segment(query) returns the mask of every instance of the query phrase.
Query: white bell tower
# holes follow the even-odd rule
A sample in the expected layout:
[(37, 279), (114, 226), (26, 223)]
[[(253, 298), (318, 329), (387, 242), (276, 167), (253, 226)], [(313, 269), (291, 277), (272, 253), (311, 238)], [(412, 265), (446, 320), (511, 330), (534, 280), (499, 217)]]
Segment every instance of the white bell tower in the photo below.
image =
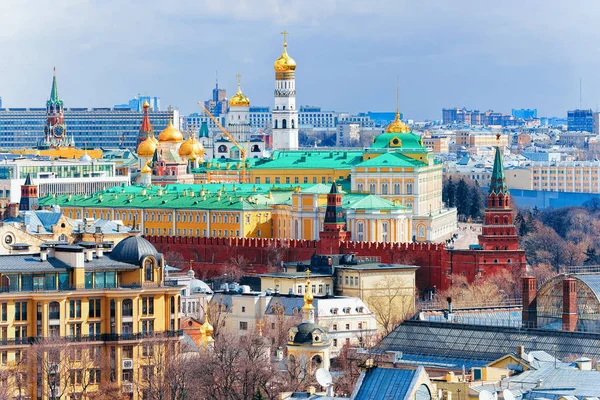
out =
[(295, 75), (296, 61), (287, 54), (287, 31), (282, 32), (284, 38), (283, 49), (283, 54), (274, 62), (275, 76), (274, 107), (272, 112), (273, 120), (272, 124), (273, 146), (273, 150), (294, 150), (298, 149), (298, 113), (295, 100)]

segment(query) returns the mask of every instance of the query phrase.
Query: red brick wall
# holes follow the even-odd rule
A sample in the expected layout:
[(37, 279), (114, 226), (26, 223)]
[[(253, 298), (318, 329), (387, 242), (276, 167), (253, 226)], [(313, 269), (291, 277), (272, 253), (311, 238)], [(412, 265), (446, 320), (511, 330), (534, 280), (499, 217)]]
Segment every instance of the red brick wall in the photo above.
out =
[[(341, 242), (339, 250), (332, 253), (343, 254), (351, 253), (361, 256), (373, 257), (375, 261), (386, 263), (411, 264), (420, 266), (416, 273), (416, 283), (419, 290), (431, 289), (446, 290), (451, 283), (450, 277), (454, 274), (463, 274), (471, 283), (479, 273), (484, 276), (496, 273), (503, 269), (524, 268), (525, 262), (524, 251), (448, 250), (441, 244), (393, 243), (349, 242)], [(219, 275), (224, 265), (237, 256), (242, 256), (250, 263), (246, 271), (251, 274), (268, 272), (269, 257), (273, 255), (273, 248), (279, 248), (285, 262), (309, 261), (313, 254), (323, 254), (320, 241), (298, 240), (259, 239), (218, 238), (196, 238), (145, 236), (149, 241), (154, 244), (158, 251), (166, 255), (168, 259), (179, 259), (178, 267), (185, 268), (191, 259), (193, 268), (201, 280)]]

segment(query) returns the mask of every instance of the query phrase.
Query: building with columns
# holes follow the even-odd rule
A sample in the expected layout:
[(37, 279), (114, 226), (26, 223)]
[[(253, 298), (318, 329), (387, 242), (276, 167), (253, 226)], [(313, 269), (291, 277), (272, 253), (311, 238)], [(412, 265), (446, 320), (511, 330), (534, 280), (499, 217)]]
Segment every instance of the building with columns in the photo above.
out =
[(284, 30), (283, 54), (274, 62), (275, 76), (275, 89), (274, 94), (275, 98), (274, 107), (272, 111), (272, 137), (273, 149), (282, 150), (293, 150), (298, 149), (298, 111), (296, 107), (296, 100), (295, 75), (296, 63), (294, 59), (287, 54), (287, 32)]

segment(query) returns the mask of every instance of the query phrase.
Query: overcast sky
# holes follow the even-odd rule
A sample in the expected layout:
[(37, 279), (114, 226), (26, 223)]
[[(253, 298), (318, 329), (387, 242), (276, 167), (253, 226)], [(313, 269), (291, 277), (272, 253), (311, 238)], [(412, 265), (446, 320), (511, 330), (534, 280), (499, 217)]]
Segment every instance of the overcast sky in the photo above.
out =
[(67, 107), (109, 106), (124, 102), (139, 93), (161, 97), (163, 109), (170, 104), (188, 113), (197, 111), (196, 102), (210, 97), (218, 69), (220, 86), (234, 93), (237, 72), (242, 74), (242, 89), (254, 105), (272, 106), (274, 81), (273, 62), (281, 53), (281, 30), (289, 31), (288, 50), (297, 63), (297, 103), (339, 111), (386, 111), (395, 109), (396, 77), (400, 83), (400, 107), (407, 119), (440, 119), (442, 107), (463, 106), (481, 110), (490, 109), (510, 113), (511, 108), (538, 108), (540, 115), (566, 116), (566, 110), (579, 106), (579, 78), (583, 81), (583, 107), (596, 109), (600, 99), (600, 0), (579, 0), (357, 0), (172, 0), (154, 1), (100, 0), (94, 1), (56, 0), (50, 1), (0, 0), (0, 94), (6, 107), (42, 107), (49, 96), (53, 65), (57, 67), (60, 95)]

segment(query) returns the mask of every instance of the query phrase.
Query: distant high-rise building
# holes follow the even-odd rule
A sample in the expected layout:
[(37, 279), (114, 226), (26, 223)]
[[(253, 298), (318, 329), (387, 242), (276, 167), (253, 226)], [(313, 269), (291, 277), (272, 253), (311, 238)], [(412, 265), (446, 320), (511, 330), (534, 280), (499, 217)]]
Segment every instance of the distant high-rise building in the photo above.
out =
[(582, 131), (593, 132), (593, 113), (591, 109), (583, 110), (579, 109), (568, 111), (567, 120), (568, 131)]
[(0, 95), (0, 108), (4, 107), (2, 105), (2, 98)]
[(517, 119), (532, 119), (537, 118), (537, 109), (512, 109), (512, 116)]
[(204, 106), (213, 116), (217, 117), (222, 115), (226, 113), (228, 105), (226, 95), (226, 89), (219, 89), (218, 80), (217, 79), (215, 87), (212, 91), (212, 98), (204, 102)]
[(118, 104), (114, 106), (114, 110), (129, 110), (139, 112), (143, 112), (143, 106), (144, 102), (148, 102), (150, 111), (160, 111), (160, 97), (144, 96), (139, 95), (134, 98), (130, 100), (125, 104)]

